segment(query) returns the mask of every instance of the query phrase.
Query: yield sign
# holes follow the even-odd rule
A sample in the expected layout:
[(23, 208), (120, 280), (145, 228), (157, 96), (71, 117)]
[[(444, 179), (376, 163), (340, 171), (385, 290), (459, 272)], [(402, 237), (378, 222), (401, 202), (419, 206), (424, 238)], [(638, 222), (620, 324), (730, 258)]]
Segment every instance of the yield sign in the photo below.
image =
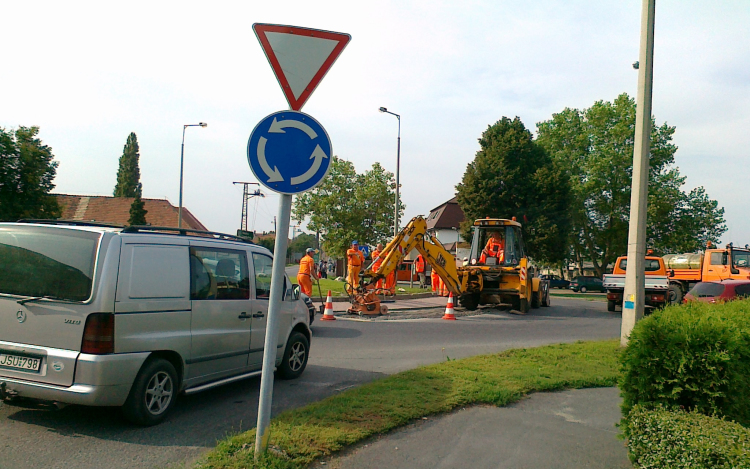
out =
[(300, 110), (316, 88), (350, 40), (351, 36), (347, 34), (299, 27), (255, 23), (253, 29), (277, 78), (292, 110)]

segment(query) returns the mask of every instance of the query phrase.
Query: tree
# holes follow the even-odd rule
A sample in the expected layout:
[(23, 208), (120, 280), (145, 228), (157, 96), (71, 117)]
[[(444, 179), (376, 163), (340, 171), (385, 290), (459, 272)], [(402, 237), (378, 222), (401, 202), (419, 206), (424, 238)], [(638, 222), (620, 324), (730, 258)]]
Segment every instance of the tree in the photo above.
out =
[(273, 237), (268, 237), (258, 240), (257, 242), (259, 245), (264, 247), (268, 249), (273, 253), (274, 252), (275, 242), (275, 236)]
[[(326, 252), (333, 256), (343, 257), (352, 240), (357, 240), (362, 245), (383, 242), (392, 237), (393, 229), (393, 204), (395, 196), (395, 179), (393, 173), (385, 171), (379, 163), (374, 163), (371, 169), (362, 174), (357, 173), (352, 163), (334, 156), (329, 173), (323, 181), (313, 189), (296, 197), (293, 209), (293, 218), (299, 222), (309, 218), (308, 229), (322, 233), (323, 240), (322, 245)], [(400, 204), (399, 218), (403, 216), (404, 205)]]
[[(561, 168), (565, 168), (571, 184), (573, 199), (568, 209), (573, 224), (571, 232), (571, 255), (580, 265), (585, 260), (591, 261), (600, 276), (618, 256), (627, 253), (627, 244), (633, 150), (635, 134), (635, 101), (626, 94), (621, 94), (612, 102), (598, 101), (590, 108), (582, 110), (566, 108), (551, 119), (537, 124), (538, 134), (537, 142), (544, 147)], [(725, 230), (723, 212), (715, 201), (709, 199), (702, 187), (685, 194), (681, 188), (685, 181), (674, 164), (674, 154), (678, 148), (671, 142), (675, 129), (664, 123), (659, 127), (652, 117), (649, 183), (648, 233), (649, 247), (660, 253), (699, 249), (708, 240), (716, 242)]]
[(317, 240), (315, 235), (310, 234), (302, 233), (292, 240), (289, 244), (289, 253), (305, 253), (306, 249), (309, 248), (317, 249)]
[(145, 209), (145, 205), (141, 197), (142, 190), (140, 184), (139, 184), (133, 201), (129, 213), (130, 215), (128, 223), (130, 225), (147, 225), (146, 214), (149, 212)]
[(0, 221), (15, 221), (22, 218), (59, 218), (61, 210), (54, 196), (50, 196), (50, 191), (55, 187), (53, 183), (58, 165), (50, 147), (44, 144), (37, 136), (39, 131), (38, 127), (20, 127), (14, 131), (0, 128)]
[(471, 239), (471, 227), (475, 219), (488, 217), (509, 219), (515, 216), (521, 223), (529, 256), (541, 263), (552, 265), (561, 263), (567, 253), (567, 238), (570, 228), (567, 207), (570, 200), (568, 179), (564, 171), (557, 167), (543, 149), (534, 142), (532, 135), (517, 116), (514, 120), (504, 117), (484, 131), (479, 141), (480, 148), (472, 162), (468, 164), (461, 183), (456, 186), (458, 202), (467, 217), (462, 227), (462, 233), (465, 239)]
[(119, 160), (119, 167), (117, 175), (117, 182), (114, 191), (114, 197), (135, 197), (140, 187), (139, 150), (136, 134), (131, 132), (128, 137), (121, 156)]

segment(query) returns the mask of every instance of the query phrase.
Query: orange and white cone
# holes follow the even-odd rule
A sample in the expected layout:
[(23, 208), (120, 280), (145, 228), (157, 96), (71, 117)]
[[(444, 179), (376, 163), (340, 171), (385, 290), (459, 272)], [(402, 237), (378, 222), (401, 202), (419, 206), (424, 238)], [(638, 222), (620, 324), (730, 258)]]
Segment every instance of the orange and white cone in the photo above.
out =
[(321, 320), (327, 321), (336, 319), (333, 314), (333, 310), (332, 301), (331, 291), (329, 289), (327, 296), (324, 312), (323, 317), (322, 315)]
[(443, 315), (442, 319), (447, 320), (456, 320), (456, 318), (454, 312), (453, 296), (452, 292), (448, 295), (448, 300), (444, 316)]

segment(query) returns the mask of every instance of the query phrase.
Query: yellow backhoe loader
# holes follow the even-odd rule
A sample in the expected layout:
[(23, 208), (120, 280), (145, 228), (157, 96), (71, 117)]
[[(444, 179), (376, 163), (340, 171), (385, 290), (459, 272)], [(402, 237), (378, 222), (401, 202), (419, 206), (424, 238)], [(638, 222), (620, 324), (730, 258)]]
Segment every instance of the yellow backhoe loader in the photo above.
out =
[(350, 312), (362, 315), (379, 315), (387, 311), (380, 303), (375, 284), (395, 270), (406, 255), (415, 248), (441, 278), (447, 288), (467, 310), (475, 310), (481, 304), (507, 305), (516, 313), (526, 314), (530, 307), (549, 306), (549, 281), (538, 278), (526, 255), (522, 237), (521, 224), (513, 219), (481, 219), (474, 221), (473, 236), (468, 265), (457, 266), (456, 259), (438, 241), (428, 234), (425, 218), (417, 216), (385, 247), (379, 257), (382, 261), (377, 270), (372, 270), (375, 260), (360, 274), (362, 278), (352, 301)]

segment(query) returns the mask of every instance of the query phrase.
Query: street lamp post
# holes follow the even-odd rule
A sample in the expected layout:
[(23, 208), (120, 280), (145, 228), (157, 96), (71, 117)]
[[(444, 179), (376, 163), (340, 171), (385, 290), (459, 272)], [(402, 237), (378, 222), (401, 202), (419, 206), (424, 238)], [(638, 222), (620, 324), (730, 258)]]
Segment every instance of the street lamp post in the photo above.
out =
[(181, 151), (180, 174), (179, 206), (178, 211), (178, 228), (182, 228), (182, 218), (183, 196), (183, 177), (184, 155), (184, 148), (185, 132), (187, 127), (196, 126), (202, 127), (206, 127), (208, 124), (201, 122), (197, 124), (188, 124), (183, 126), (183, 131)]
[(380, 107), (379, 110), (381, 112), (390, 114), (396, 116), (398, 120), (397, 156), (396, 181), (395, 203), (394, 224), (394, 237), (398, 235), (399, 229), (399, 186), (400, 188), (399, 180), (400, 158), (400, 115), (389, 111), (384, 107)]

